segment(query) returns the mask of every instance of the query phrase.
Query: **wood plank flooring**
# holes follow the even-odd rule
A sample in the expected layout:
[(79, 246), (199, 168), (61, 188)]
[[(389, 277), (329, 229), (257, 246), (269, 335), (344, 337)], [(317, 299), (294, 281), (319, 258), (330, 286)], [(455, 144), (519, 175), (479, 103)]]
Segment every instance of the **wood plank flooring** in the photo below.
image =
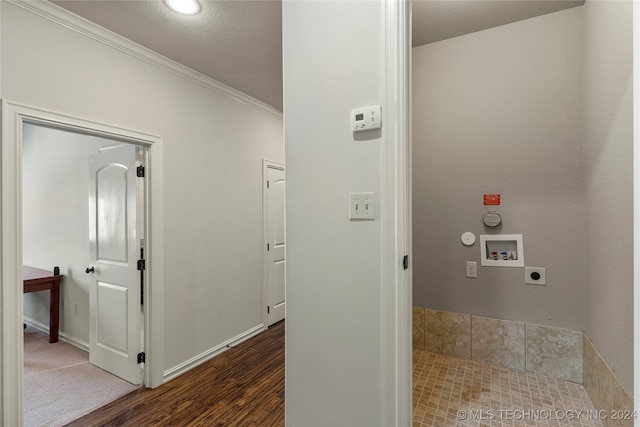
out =
[(155, 389), (139, 389), (69, 424), (72, 427), (123, 426), (279, 426), (284, 426), (284, 321), (274, 325), (259, 335), (231, 349), (200, 366)]

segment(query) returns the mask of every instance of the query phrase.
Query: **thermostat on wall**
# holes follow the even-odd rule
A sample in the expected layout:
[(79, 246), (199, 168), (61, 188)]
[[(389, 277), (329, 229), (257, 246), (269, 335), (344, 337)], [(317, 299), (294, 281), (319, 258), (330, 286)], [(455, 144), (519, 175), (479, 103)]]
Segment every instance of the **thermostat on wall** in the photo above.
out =
[(354, 132), (364, 131), (381, 128), (381, 106), (378, 105), (358, 108), (351, 111), (351, 127)]

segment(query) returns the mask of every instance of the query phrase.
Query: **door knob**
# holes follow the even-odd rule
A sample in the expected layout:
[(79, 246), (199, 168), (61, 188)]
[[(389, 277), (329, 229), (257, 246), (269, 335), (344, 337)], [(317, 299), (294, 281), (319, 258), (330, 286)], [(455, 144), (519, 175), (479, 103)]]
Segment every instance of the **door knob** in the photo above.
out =
[(86, 268), (85, 272), (88, 274), (91, 273), (95, 273), (95, 267), (93, 266)]

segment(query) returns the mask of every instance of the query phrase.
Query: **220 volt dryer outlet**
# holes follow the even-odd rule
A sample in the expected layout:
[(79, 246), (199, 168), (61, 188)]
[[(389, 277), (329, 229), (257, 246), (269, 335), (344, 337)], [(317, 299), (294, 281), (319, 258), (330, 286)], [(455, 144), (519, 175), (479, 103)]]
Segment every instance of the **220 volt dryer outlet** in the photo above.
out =
[(546, 269), (541, 267), (525, 267), (525, 284), (546, 285)]

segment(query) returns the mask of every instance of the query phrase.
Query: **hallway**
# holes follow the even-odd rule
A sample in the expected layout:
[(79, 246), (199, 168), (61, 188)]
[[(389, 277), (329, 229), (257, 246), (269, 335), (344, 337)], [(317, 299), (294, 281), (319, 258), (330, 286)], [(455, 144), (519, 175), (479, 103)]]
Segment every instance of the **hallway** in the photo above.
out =
[(261, 334), (230, 349), (220, 355), (156, 389), (140, 389), (123, 397), (104, 407), (72, 422), (67, 426), (87, 427), (94, 426), (255, 426), (274, 427), (284, 425), (284, 354), (285, 324), (283, 320)]

